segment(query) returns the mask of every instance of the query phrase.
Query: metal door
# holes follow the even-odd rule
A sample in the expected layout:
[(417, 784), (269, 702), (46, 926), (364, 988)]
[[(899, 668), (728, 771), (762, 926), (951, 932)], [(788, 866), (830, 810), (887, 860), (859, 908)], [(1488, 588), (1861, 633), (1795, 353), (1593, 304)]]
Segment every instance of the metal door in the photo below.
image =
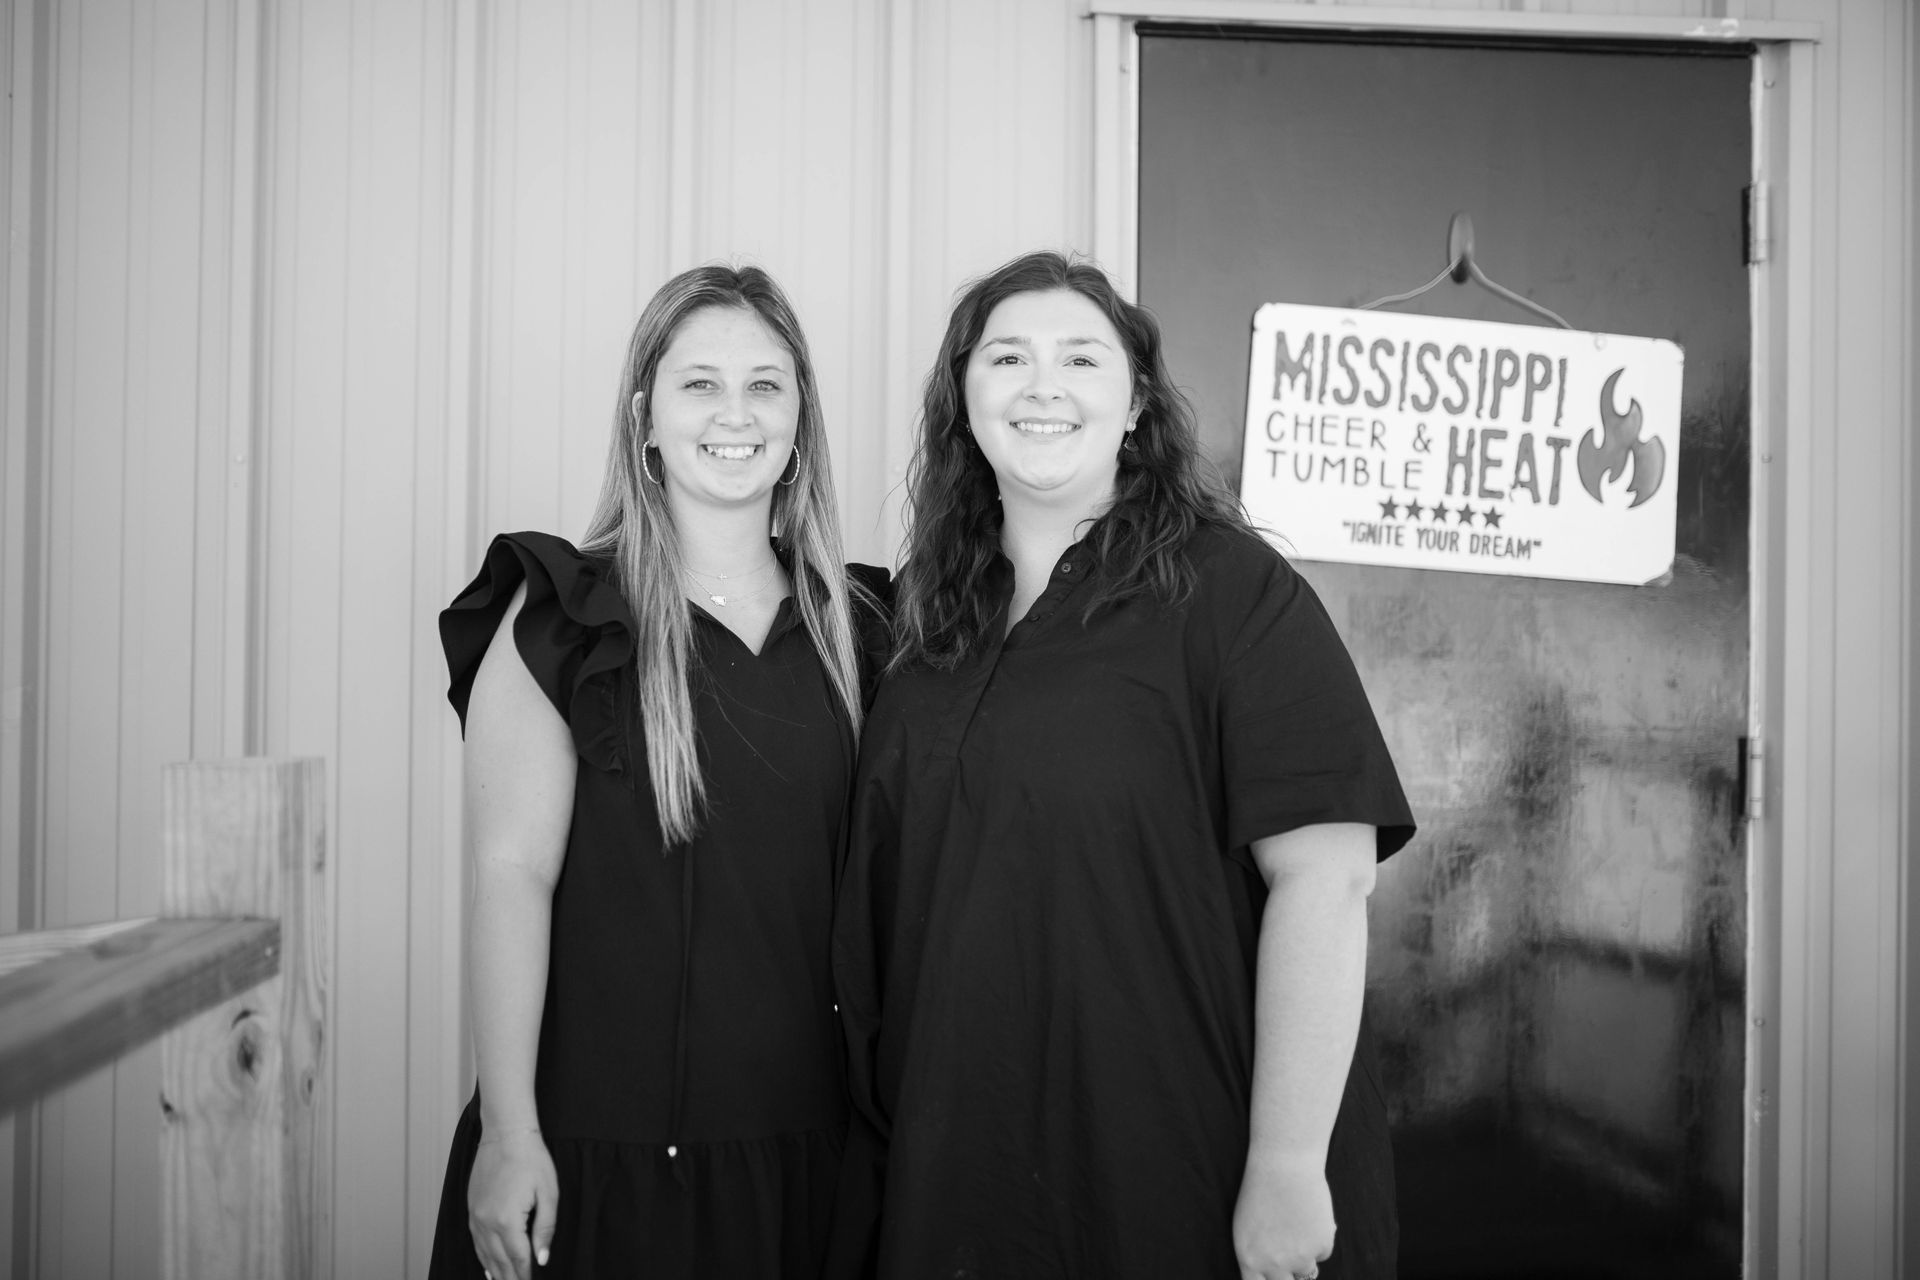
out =
[[(1169, 27), (1140, 33), (1139, 283), (1166, 330), (1174, 373), (1198, 403), (1207, 450), (1231, 476), (1240, 456), (1250, 316), (1265, 301), (1353, 306), (1424, 283), (1445, 265), (1449, 214), (1472, 214), (1478, 263), (1497, 281), (1561, 313), (1578, 329), (1672, 338), (1685, 348), (1677, 563), (1662, 582), (1630, 587), (1307, 563), (1300, 567), (1327, 601), (1363, 672), (1423, 825), (1418, 841), (1384, 869), (1373, 912), (1368, 1008), (1383, 1049), (1399, 1164), (1403, 1277), (1736, 1277), (1740, 1269), (1747, 893), (1742, 790), (1749, 661), (1748, 277), (1743, 260), (1743, 194), (1750, 170), (1750, 51), (1333, 41)], [(1445, 283), (1407, 309), (1524, 324), (1530, 317), (1487, 292)]]

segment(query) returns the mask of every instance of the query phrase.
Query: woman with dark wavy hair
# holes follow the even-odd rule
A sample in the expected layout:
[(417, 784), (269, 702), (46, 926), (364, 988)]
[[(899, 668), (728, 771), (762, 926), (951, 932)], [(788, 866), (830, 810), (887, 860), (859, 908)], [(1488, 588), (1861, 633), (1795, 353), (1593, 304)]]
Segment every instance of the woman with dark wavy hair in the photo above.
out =
[(1310, 587), (1250, 528), (1229, 494), (1201, 473), (1190, 408), (1169, 379), (1152, 315), (1122, 299), (1095, 265), (1035, 252), (974, 281), (956, 304), (925, 393), (896, 611), (897, 647), (870, 717), (855, 791), (852, 845), (836, 914), (834, 957), (855, 1109), (835, 1265), (893, 1276), (1378, 1278), (1393, 1275), (1396, 1228), (1384, 1113), (1362, 1017), (1367, 901), (1377, 862), (1404, 844), (1414, 828), (1396, 773), (1346, 650)]
[(830, 913), (863, 706), (863, 648), (879, 659), (886, 627), (869, 607), (885, 573), (843, 564), (826, 438), (808, 348), (788, 300), (763, 270), (710, 265), (675, 276), (653, 296), (634, 329), (624, 364), (603, 491), (581, 548), (546, 533), (503, 534), (491, 544), (479, 576), (440, 617), (454, 704), (465, 727), (465, 803), (473, 898), (469, 952), (478, 1089), (456, 1128), (429, 1276), (526, 1280), (530, 1277), (816, 1277), (825, 1247), (848, 1114), (829, 970)]

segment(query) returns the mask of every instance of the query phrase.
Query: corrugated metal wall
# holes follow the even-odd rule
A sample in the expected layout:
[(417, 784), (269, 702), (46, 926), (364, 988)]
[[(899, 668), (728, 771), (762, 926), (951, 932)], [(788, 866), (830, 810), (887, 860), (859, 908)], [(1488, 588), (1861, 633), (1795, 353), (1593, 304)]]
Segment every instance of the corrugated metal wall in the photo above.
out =
[[(889, 561), (914, 401), (955, 285), (1032, 245), (1092, 245), (1094, 28), (1079, 0), (499, 0), (481, 7), (440, 0), (16, 0), (0, 23), (1, 198), (8, 224), (0, 395), (0, 930), (139, 915), (158, 905), (158, 769), (165, 760), (253, 751), (325, 756), (333, 795), (333, 1225), (324, 1275), (421, 1274), (445, 1146), (466, 1074), (459, 957), (458, 754), (432, 619), (497, 528), (582, 529), (601, 466), (621, 346), (643, 299), (672, 271), (719, 256), (759, 261), (794, 294), (819, 364), (852, 555)], [(1631, 0), (1546, 3), (1484, 8), (1818, 20), (1839, 79), (1825, 81), (1813, 215), (1834, 232), (1809, 305), (1866, 335), (1905, 332), (1897, 274), (1884, 270), (1900, 217), (1912, 159), (1880, 124), (1903, 91), (1904, 0)], [(157, 1066), (150, 1050), (62, 1093), (0, 1134), (0, 1252), (17, 1276), (149, 1276), (157, 1250)], [(1898, 352), (1853, 344), (1825, 385), (1880, 467), (1904, 447), (1886, 417), (1902, 401)], [(1849, 632), (1816, 649), (1809, 693), (1839, 698), (1834, 726), (1879, 725), (1874, 749), (1899, 734), (1833, 671), (1886, 663), (1876, 640)], [(1844, 839), (1877, 849), (1889, 811), (1875, 791), (1832, 818)], [(1836, 561), (1842, 605), (1877, 589), (1898, 558)], [(1885, 489), (1830, 519), (1847, 528), (1905, 508)], [(1848, 880), (1835, 893), (1870, 896), (1884, 886)], [(1834, 1232), (1870, 1228), (1835, 1209)]]
[(428, 1183), (421, 1154), (459, 1057), (456, 1014), (459, 865), (453, 850), (450, 744), (436, 704), (432, 600), (460, 558), (451, 517), (465, 507), (460, 471), (468, 403), (458, 383), (469, 339), (455, 293), (469, 274), (455, 238), (472, 205), (461, 176), (472, 169), (458, 117), (460, 31), (454, 5), (364, 3), (274, 5), (262, 11), (260, 319), (254, 395), (263, 429), (261, 532), (264, 551), (261, 747), (269, 754), (324, 756), (332, 791), (333, 991), (332, 1273), (348, 1277), (397, 1267)]
[(903, 466), (917, 370), (936, 344), (944, 306), (958, 280), (1032, 244), (1083, 244), (1088, 26), (1064, 4), (890, 3), (831, 0), (801, 6), (761, 0), (703, 3), (670, 5), (504, 3), (490, 8), (478, 34), (480, 156), (475, 323), (475, 533), (514, 522), (576, 534), (583, 528), (602, 467), (626, 333), (652, 290), (677, 269), (716, 258), (754, 262), (769, 269), (794, 297), (816, 355), (852, 552), (867, 559), (888, 557), (895, 533), (882, 507)]
[[(230, 433), (246, 412), (231, 401), (235, 185), (243, 148), (235, 136), (235, 24), (212, 21), (217, 4), (183, 4), (164, 22), (151, 5), (21, 5), (8, 16), (9, 89), (5, 541), (0, 647), (7, 701), (0, 924), (33, 927), (152, 914), (158, 903), (159, 764), (233, 749), (226, 564)], [(150, 1046), (48, 1101), (37, 1113), (39, 1163), (8, 1161), (28, 1216), (14, 1216), (8, 1249), (17, 1262), (38, 1246), (39, 1275), (107, 1275), (112, 1258), (148, 1258), (158, 1251), (157, 1136), (158, 1052)]]

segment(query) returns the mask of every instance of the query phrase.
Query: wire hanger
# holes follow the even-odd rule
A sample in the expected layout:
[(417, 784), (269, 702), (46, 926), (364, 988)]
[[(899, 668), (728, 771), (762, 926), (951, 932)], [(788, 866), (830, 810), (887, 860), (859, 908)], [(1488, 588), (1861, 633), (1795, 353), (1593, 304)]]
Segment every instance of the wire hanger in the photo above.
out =
[(1474, 237), (1471, 219), (1465, 212), (1455, 212), (1450, 221), (1448, 235), (1448, 266), (1431, 280), (1410, 291), (1377, 299), (1356, 309), (1369, 310), (1409, 301), (1433, 289), (1449, 278), (1462, 285), (1471, 280), (1503, 299), (1555, 324), (1564, 329), (1572, 330), (1573, 326), (1555, 312), (1499, 284), (1484, 273), (1474, 259)]

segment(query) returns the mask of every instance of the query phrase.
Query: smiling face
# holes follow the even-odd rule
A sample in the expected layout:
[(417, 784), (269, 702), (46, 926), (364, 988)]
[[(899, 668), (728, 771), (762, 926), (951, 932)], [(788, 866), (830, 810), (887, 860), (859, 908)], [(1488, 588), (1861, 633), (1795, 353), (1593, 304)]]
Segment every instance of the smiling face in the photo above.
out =
[(802, 406), (792, 354), (759, 316), (745, 309), (713, 306), (694, 312), (680, 324), (663, 354), (644, 402), (637, 396), (635, 409), (659, 450), (659, 474), (670, 504), (678, 514), (692, 506), (764, 505), (789, 464)]
[(1135, 422), (1131, 365), (1120, 336), (1100, 308), (1077, 292), (1060, 290), (1015, 294), (995, 306), (968, 361), (964, 388), (969, 425), (999, 484), (1003, 500), (1026, 500), (1092, 517), (1111, 499), (1122, 441)]

